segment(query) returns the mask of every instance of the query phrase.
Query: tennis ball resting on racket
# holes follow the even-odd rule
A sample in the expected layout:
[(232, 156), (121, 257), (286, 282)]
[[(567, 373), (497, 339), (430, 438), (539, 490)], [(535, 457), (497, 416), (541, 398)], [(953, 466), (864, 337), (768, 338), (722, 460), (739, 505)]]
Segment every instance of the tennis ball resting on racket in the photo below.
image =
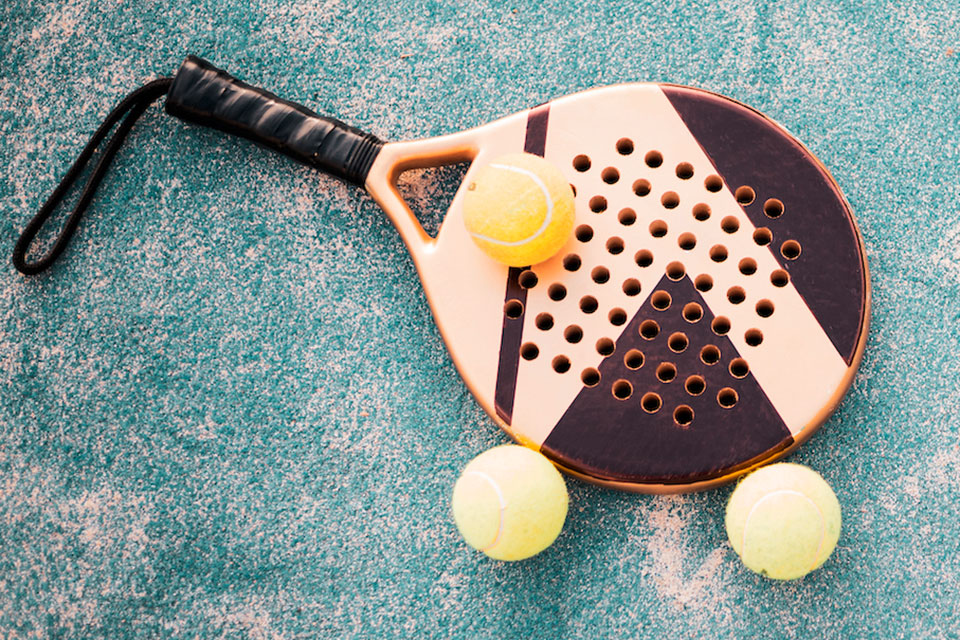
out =
[(463, 202), (464, 223), (474, 242), (490, 257), (508, 266), (519, 267), (541, 263), (555, 255), (566, 242), (573, 228), (575, 215), (572, 189), (558, 168), (547, 160), (529, 153), (516, 153), (498, 157), (481, 169), (467, 187)]

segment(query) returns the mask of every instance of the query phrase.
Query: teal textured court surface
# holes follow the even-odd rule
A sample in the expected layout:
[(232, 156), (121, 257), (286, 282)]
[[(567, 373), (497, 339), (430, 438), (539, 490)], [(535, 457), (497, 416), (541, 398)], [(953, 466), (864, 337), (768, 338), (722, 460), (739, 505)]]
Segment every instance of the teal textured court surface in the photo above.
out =
[[(162, 2), (8, 0), (0, 4), (0, 567), (0, 638), (368, 638), (395, 637), (492, 638), (953, 638), (960, 637), (960, 180), (960, 7), (954, 2), (681, 1), (677, 2), (497, 2), (230, 0)], [(786, 126), (830, 168), (859, 218), (873, 278), (872, 328), (861, 371), (839, 411), (792, 459), (820, 471), (836, 490), (846, 517), (838, 549), (823, 569), (796, 583), (773, 583), (744, 570), (724, 538), (723, 509), (731, 488), (678, 497), (633, 496), (569, 481), (572, 502), (566, 528), (552, 548), (524, 564), (498, 564), (464, 547), (451, 520), (448, 497), (459, 471), (475, 454), (507, 440), (468, 394), (444, 349), (407, 253), (387, 220), (366, 195), (247, 143), (180, 123), (152, 108), (131, 135), (63, 260), (43, 276), (25, 280), (7, 261), (15, 238), (115, 101), (150, 78), (172, 73), (187, 52), (203, 56), (251, 82), (393, 140), (454, 132), (580, 89), (624, 81), (666, 81), (705, 87), (754, 105)], [(440, 187), (414, 176), (405, 188), (425, 208)]]

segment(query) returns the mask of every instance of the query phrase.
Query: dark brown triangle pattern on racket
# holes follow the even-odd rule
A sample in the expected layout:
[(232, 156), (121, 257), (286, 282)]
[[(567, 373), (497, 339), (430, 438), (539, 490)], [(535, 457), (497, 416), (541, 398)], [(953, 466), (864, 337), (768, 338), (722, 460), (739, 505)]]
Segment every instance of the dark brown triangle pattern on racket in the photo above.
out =
[[(731, 373), (729, 365), (741, 356), (727, 337), (716, 334), (711, 327), (715, 317), (686, 275), (675, 282), (665, 276), (616, 341), (616, 350), (599, 366), (600, 380), (595, 386), (584, 388), (544, 443), (541, 451), (561, 464), (597, 478), (617, 481), (672, 484), (692, 482), (725, 474), (793, 444), (793, 438), (751, 373), (738, 378)], [(684, 318), (683, 307), (691, 302), (699, 305), (703, 317), (692, 323)], [(670, 348), (670, 336), (681, 332), (689, 343), (679, 354)], [(640, 332), (644, 321), (656, 321), (659, 331), (654, 339), (645, 339)], [(660, 397), (660, 407), (654, 413), (644, 409), (643, 397), (650, 392)], [(684, 386), (690, 376), (699, 376), (706, 386), (694, 396)], [(700, 358), (703, 347), (715, 347), (719, 353), (718, 361), (709, 365)], [(643, 365), (634, 369), (624, 360), (632, 349), (643, 353)], [(674, 419), (677, 408), (687, 407), (693, 412), (689, 423), (682, 426)], [(658, 378), (658, 368), (665, 363), (677, 371), (668, 383)], [(630, 396), (622, 400), (614, 396), (619, 380), (630, 384)], [(659, 291), (670, 295), (670, 306), (664, 310), (655, 309)], [(723, 389), (727, 405), (735, 397), (734, 406), (722, 407), (717, 396)], [(659, 376), (666, 378), (669, 366)], [(744, 359), (749, 366), (749, 353)]]
[(773, 233), (770, 248), (774, 256), (789, 273), (792, 282), (846, 362), (850, 364), (860, 342), (866, 307), (865, 271), (856, 228), (851, 214), (835, 184), (809, 152), (768, 119), (749, 108), (709, 92), (664, 84), (662, 89), (734, 194), (743, 186), (741, 206), (755, 227), (767, 227)]
[[(519, 276), (523, 269), (511, 267), (507, 274), (504, 314), (494, 399), (497, 415), (507, 423), (511, 424), (518, 364), (519, 360), (526, 301), (526, 289), (519, 284)], [(527, 121), (524, 151), (539, 156), (543, 156), (549, 118), (549, 103), (530, 110)], [(518, 309), (520, 314), (508, 313), (511, 308)]]

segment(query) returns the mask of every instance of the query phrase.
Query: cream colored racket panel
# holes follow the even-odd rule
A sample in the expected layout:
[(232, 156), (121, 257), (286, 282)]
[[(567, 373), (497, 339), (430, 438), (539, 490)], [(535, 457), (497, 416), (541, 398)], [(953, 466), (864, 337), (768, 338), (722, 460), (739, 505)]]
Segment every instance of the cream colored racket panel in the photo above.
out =
[[(577, 188), (577, 224), (592, 227), (593, 237), (588, 243), (572, 239), (558, 257), (533, 269), (542, 283), (565, 283), (569, 295), (560, 303), (552, 301), (545, 286), (529, 292), (523, 339), (536, 343), (543, 357), (520, 363), (513, 428), (536, 442), (542, 442), (582, 388), (581, 372), (598, 366), (604, 356), (595, 349), (598, 339), (616, 339), (621, 329), (611, 324), (609, 314), (621, 308), (631, 318), (664, 274), (668, 263), (679, 262), (692, 277), (708, 273), (715, 285), (702, 295), (715, 315), (730, 318), (729, 337), (792, 433), (799, 433), (828, 402), (847, 371), (848, 367), (792, 284), (775, 288), (768, 276), (781, 268), (768, 247), (758, 246), (753, 237), (754, 228), (726, 184), (717, 193), (706, 190), (702, 179), (717, 172), (659, 88), (653, 85), (631, 85), (598, 90), (552, 103), (545, 156), (560, 166)], [(575, 345), (564, 339), (563, 329), (572, 324), (583, 328), (583, 339)], [(624, 138), (643, 142), (632, 154), (622, 156), (615, 143)], [(640, 281), (642, 294), (628, 297), (620, 285), (632, 277)], [(578, 304), (584, 295), (598, 299), (598, 309), (584, 314)], [(642, 249), (652, 252), (653, 263), (639, 268), (633, 257)], [(609, 238), (623, 239), (624, 251), (612, 256), (605, 245)], [(622, 209), (633, 209), (638, 219), (630, 226), (623, 225), (618, 218)], [(770, 300), (774, 315), (764, 318), (757, 314), (756, 302)], [(556, 373), (552, 363), (557, 356), (570, 359), (570, 371)], [(537, 316), (542, 313), (551, 314), (553, 327), (546, 331), (537, 328)], [(726, 293), (733, 287), (742, 287), (747, 297), (734, 305)], [(711, 217), (699, 221), (692, 213), (694, 205), (708, 205)], [(641, 198), (632, 187), (639, 179), (649, 182), (652, 190)], [(590, 275), (597, 268), (610, 270), (610, 279), (600, 285)], [(682, 180), (675, 170), (682, 162), (692, 166), (693, 176)], [(658, 167), (649, 167), (644, 156), (652, 150), (663, 158)], [(562, 263), (577, 257), (583, 265), (573, 273), (566, 272)], [(589, 158), (590, 168), (580, 173), (573, 165), (579, 156)], [(748, 345), (746, 335), (756, 329), (763, 340), (758, 346)], [(728, 257), (720, 263), (711, 258), (712, 248), (721, 246)], [(750, 276), (740, 271), (741, 259), (756, 263)], [(665, 223), (666, 235), (654, 238), (650, 226)], [(679, 247), (680, 236), (695, 243), (689, 251)], [(586, 119), (597, 124), (584, 137), (582, 124)], [(606, 183), (613, 175), (612, 167), (620, 176), (613, 184)]]

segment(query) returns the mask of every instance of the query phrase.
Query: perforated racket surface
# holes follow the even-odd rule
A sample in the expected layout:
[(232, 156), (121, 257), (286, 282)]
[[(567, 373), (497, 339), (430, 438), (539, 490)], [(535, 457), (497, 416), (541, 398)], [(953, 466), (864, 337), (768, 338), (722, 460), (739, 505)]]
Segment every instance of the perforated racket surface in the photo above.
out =
[[(675, 492), (715, 485), (789, 452), (825, 421), (851, 383), (867, 334), (869, 295), (866, 262), (859, 233), (848, 205), (824, 167), (786, 131), (754, 110), (715, 94), (681, 86), (637, 84), (597, 89), (566, 97), (474, 130), (434, 140), (386, 145), (369, 174), (366, 186), (399, 227), (417, 265), (439, 328), (462, 375), (488, 414), (517, 441), (536, 447), (566, 470), (593, 481), (638, 491)], [(544, 156), (564, 171), (576, 193), (576, 232), (556, 258), (525, 269), (509, 269), (493, 262), (472, 244), (461, 221), (462, 188), (456, 195), (435, 241), (422, 232), (393, 187), (399, 169), (467, 158), (474, 161), (463, 182), (468, 186), (475, 170), (500, 154), (522, 150)]]
[[(475, 129), (434, 139), (384, 144), (372, 136), (243, 83), (199, 59), (189, 57), (169, 85), (166, 111), (183, 119), (240, 135), (366, 188), (393, 221), (413, 257), (439, 328), (463, 379), (490, 416), (517, 441), (538, 449), (572, 474), (618, 488), (651, 492), (681, 492), (719, 484), (790, 451), (824, 422), (851, 383), (865, 345), (869, 306), (867, 268), (860, 236), (848, 206), (828, 172), (798, 141), (760, 113), (714, 93), (674, 85), (630, 84), (597, 89), (562, 98)], [(549, 261), (522, 269), (508, 268), (489, 259), (471, 240), (462, 221), (462, 196), (478, 168), (501, 155), (522, 151), (544, 156), (562, 170), (576, 193), (576, 228), (561, 252)], [(397, 178), (405, 169), (473, 161), (435, 239), (427, 235), (397, 190)], [(26, 246), (46, 217), (41, 211), (17, 246)]]

